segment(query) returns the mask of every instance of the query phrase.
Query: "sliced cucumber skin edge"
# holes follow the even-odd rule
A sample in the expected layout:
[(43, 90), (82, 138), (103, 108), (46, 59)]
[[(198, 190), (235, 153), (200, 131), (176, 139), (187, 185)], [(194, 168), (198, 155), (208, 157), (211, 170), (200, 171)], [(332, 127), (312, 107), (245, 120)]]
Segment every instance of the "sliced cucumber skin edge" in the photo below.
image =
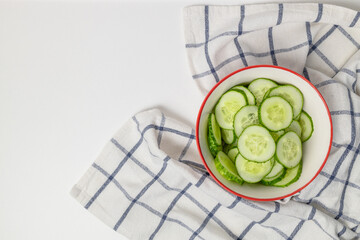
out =
[(218, 152), (222, 150), (222, 146), (221, 145), (217, 145), (214, 141), (213, 138), (211, 138), (208, 134), (208, 146), (211, 153), (214, 157), (216, 156)]
[[(301, 115), (301, 114), (305, 114), (306, 116), (309, 120), (311, 124), (311, 131), (309, 135), (305, 138), (303, 138), (303, 136), (300, 137), (303, 143), (304, 142), (305, 142), (310, 139), (314, 131), (314, 127), (313, 122), (311, 117), (308, 113), (303, 110), (299, 115), (299, 120), (298, 120), (300, 123)], [(302, 133), (303, 135), (303, 130)]]
[(211, 153), (214, 157), (216, 156), (218, 152), (222, 150), (222, 145), (220, 144), (218, 144), (217, 139), (212, 128), (212, 117), (216, 120), (216, 119), (213, 113), (211, 113), (208, 117), (208, 136), (207, 134), (208, 142), (208, 146)]
[(209, 129), (213, 135), (214, 139), (217, 144), (218, 145), (222, 145), (222, 138), (220, 126), (218, 124), (214, 113), (211, 113), (209, 121), (209, 127), (212, 129)]
[(270, 133), (276, 143), (277, 143), (277, 140), (286, 132), (283, 130), (279, 130), (281, 131), (271, 132), (270, 130)]
[(301, 140), (301, 131), (302, 131), (300, 123), (296, 120), (293, 120), (289, 127), (285, 129), (285, 132), (292, 131), (294, 131), (300, 138)]
[[(284, 170), (284, 166), (278, 162), (278, 159), (277, 161), (276, 156), (274, 156), (274, 162), (273, 166), (271, 170), (264, 178), (272, 178), (277, 176), (281, 173), (280, 172)], [(270, 177), (269, 176), (270, 172), (271, 174), (272, 172), (275, 168), (276, 166), (280, 166), (280, 170)]]
[(269, 88), (271, 89), (267, 90), (263, 97), (262, 101), (264, 101), (268, 96), (269, 98), (269, 95), (272, 89), (276, 88), (275, 87), (273, 88)]
[(239, 148), (235, 147), (231, 149), (230, 149), (227, 154), (231, 161), (232, 160), (234, 163), (237, 156), (239, 153), (238, 149)]
[[(298, 166), (295, 166), (295, 168), (298, 167), (299, 166), (296, 176), (290, 181), (287, 183), (283, 185), (278, 185), (277, 186), (278, 182), (275, 183), (271, 186), (280, 187), (285, 187), (289, 186), (297, 181), (298, 181), (299, 177), (300, 178), (302, 171), (302, 161), (301, 161)], [(283, 179), (285, 177), (284, 175)], [(282, 179), (279, 181), (280, 182)], [(288, 170), (287, 168), (286, 170)]]
[(261, 183), (267, 186), (271, 186), (280, 181), (283, 179), (286, 173), (286, 169), (284, 168), (282, 171), (282, 173), (274, 179), (270, 181), (267, 181), (264, 179), (261, 180)]
[[(218, 172), (226, 179), (230, 181), (237, 182), (235, 183), (243, 184), (243, 181), (240, 176), (236, 175), (233, 174), (228, 171), (221, 163), (219, 159), (219, 154), (224, 153), (221, 151), (220, 150), (214, 160), (215, 166)], [(230, 159), (228, 160), (232, 162), (230, 163), (233, 163)], [(225, 152), (224, 154), (226, 155)]]
[(235, 147), (237, 148), (237, 139), (235, 139), (234, 143), (230, 144), (224, 144), (223, 147), (223, 151), (226, 153), (231, 150), (231, 149)]
[[(221, 129), (222, 133), (222, 138), (226, 144), (230, 145), (234, 143), (236, 140), (236, 135), (234, 131), (234, 130), (225, 129)], [(232, 134), (232, 139), (228, 138), (229, 137), (225, 134)]]
[[(250, 90), (248, 90), (245, 86), (241, 85), (237, 85), (233, 87), (230, 89), (240, 90), (244, 92), (247, 97), (248, 104), (253, 105), (255, 105), (255, 97)], [(252, 99), (249, 99), (249, 95), (250, 97)]]

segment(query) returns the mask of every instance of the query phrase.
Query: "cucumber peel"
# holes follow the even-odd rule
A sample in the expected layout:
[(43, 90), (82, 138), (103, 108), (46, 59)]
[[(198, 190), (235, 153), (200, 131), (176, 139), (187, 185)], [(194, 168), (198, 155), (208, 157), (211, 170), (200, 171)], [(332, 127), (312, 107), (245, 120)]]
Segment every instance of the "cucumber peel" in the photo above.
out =
[(286, 173), (286, 169), (284, 167), (280, 173), (279, 171), (279, 174), (275, 176), (270, 178), (264, 177), (261, 181), (262, 184), (269, 186), (273, 185), (278, 182), (282, 180), (284, 177)]
[(234, 164), (230, 159), (224, 152), (220, 151), (219, 151), (215, 158), (215, 166), (219, 173), (226, 179), (230, 181), (233, 181), (241, 184), (244, 182), (238, 174), (236, 168)]
[(286, 171), (284, 177), (279, 181), (273, 184), (272, 185), (272, 186), (279, 187), (286, 187), (297, 181), (300, 178), (302, 170), (302, 162), (301, 162), (295, 167), (286, 169)]
[(216, 156), (218, 152), (222, 150), (221, 131), (219, 126), (218, 125), (214, 114), (212, 112), (209, 116), (208, 123), (208, 143), (209, 149), (211, 153), (214, 157)]
[(235, 147), (231, 149), (227, 152), (228, 157), (234, 162), (235, 162), (236, 157), (239, 153), (239, 151), (237, 147)]
[(314, 128), (313, 124), (312, 119), (308, 113), (304, 111), (303, 110), (300, 114), (299, 123), (301, 127), (302, 131), (301, 138), (302, 142), (304, 142), (308, 140), (311, 136), (314, 130)]

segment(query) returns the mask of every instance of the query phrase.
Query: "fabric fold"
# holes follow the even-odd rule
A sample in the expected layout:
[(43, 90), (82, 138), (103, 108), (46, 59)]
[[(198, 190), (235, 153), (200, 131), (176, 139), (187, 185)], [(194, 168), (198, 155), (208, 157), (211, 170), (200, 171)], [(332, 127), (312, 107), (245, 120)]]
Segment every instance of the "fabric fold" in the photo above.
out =
[[(310, 231), (324, 238), (336, 236), (336, 229), (340, 232), (345, 226), (339, 222), (330, 218), (315, 207), (295, 201), (282, 205), (277, 202), (254, 202), (232, 195), (219, 186), (206, 171), (198, 156), (193, 129), (169, 117), (155, 108), (135, 115), (113, 137), (93, 164), (72, 190), (71, 195), (88, 210), (114, 230), (131, 239), (191, 239), (196, 237), (200, 239), (269, 239), (290, 238), (299, 224), (304, 225), (301, 229), (305, 232)], [(327, 221), (326, 226), (321, 226), (318, 221)]]
[(231, 6), (191, 6), (184, 9), (184, 26), (186, 46), (191, 73), (200, 90), (205, 94), (210, 90), (215, 83), (230, 73), (240, 68), (253, 65), (266, 64), (277, 65), (292, 69), (300, 74), (304, 75), (304, 66), (312, 68), (324, 73), (330, 78), (335, 75), (359, 47), (360, 37), (358, 33), (360, 24), (359, 13), (353, 10), (333, 5), (309, 3), (280, 3), (278, 4), (262, 4)]

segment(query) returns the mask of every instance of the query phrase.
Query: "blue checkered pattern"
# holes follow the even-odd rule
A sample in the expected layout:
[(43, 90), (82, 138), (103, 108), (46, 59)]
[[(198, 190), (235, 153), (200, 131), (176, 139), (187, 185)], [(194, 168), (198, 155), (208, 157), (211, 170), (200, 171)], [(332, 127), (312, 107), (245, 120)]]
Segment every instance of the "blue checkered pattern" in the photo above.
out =
[(73, 197), (111, 228), (130, 239), (355, 239), (360, 238), (360, 210), (358, 203), (360, 196), (360, 132), (360, 82), (360, 13), (344, 8), (322, 4), (280, 4), (229, 6), (194, 6), (183, 9), (184, 18), (186, 49), (193, 78), (201, 90), (205, 93), (224, 76), (239, 68), (256, 64), (272, 64), (289, 68), (305, 76), (317, 87), (324, 97), (330, 109), (334, 128), (334, 134), (331, 152), (328, 161), (320, 174), (310, 185), (288, 201), (254, 202), (233, 195), (219, 187), (206, 171), (198, 155), (193, 128), (168, 117), (157, 109), (138, 113), (117, 132), (96, 160), (72, 190)]

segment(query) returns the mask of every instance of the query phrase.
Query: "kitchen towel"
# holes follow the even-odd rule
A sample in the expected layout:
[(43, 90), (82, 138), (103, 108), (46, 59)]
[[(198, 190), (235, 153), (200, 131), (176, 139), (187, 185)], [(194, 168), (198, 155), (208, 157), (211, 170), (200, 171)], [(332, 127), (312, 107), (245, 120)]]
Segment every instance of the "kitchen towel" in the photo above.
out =
[(281, 3), (237, 6), (190, 6), (183, 9), (185, 43), (191, 74), (199, 89), (205, 94), (222, 78), (241, 67), (260, 64), (279, 65), (293, 70), (305, 76), (319, 89), (330, 109), (334, 129), (332, 147), (329, 158), (319, 176), (306, 188), (286, 202), (255, 202), (235, 196), (222, 189), (211, 177), (203, 166), (196, 148), (194, 129), (170, 117), (156, 109), (148, 110), (137, 114), (128, 120), (106, 145), (103, 151), (71, 191), (72, 196), (83, 206), (110, 227), (130, 239), (360, 239), (360, 233), (360, 173), (360, 95), (360, 12), (332, 5), (307, 3)]

